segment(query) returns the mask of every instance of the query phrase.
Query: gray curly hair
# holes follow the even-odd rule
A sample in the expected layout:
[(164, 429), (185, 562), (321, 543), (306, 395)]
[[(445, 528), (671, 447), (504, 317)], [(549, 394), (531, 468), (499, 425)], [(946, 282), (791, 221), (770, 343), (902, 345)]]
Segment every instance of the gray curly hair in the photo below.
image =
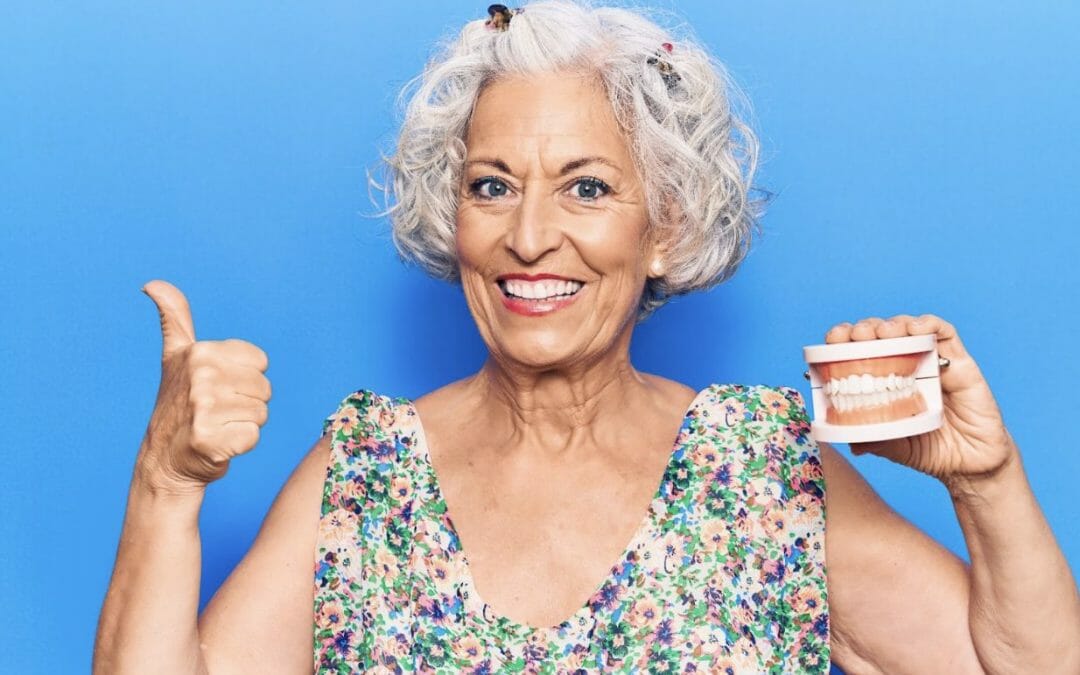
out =
[[(759, 218), (768, 197), (754, 199), (751, 183), (758, 161), (758, 139), (737, 111), (750, 106), (723, 66), (690, 38), (677, 39), (639, 12), (618, 8), (594, 7), (576, 0), (543, 0), (518, 9), (505, 31), (490, 30), (483, 20), (471, 21), (402, 89), (399, 100), (405, 111), (393, 153), (383, 158), (387, 179), (382, 183), (394, 244), (403, 260), (417, 264), (430, 275), (454, 283), (461, 282), (455, 244), (457, 196), (466, 155), (464, 137), (479, 92), (500, 75), (573, 70), (593, 72), (602, 83), (644, 182), (651, 228), (666, 245), (664, 276), (647, 280), (640, 300), (637, 321), (643, 320), (671, 297), (713, 287), (731, 277), (749, 250), (751, 236), (760, 232)], [(679, 76), (674, 83), (651, 61), (665, 42), (673, 47), (661, 55)]]

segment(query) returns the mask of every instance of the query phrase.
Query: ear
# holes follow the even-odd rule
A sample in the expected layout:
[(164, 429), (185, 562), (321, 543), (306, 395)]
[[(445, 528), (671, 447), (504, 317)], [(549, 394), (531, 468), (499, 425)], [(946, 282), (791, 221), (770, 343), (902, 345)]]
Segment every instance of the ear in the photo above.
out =
[(663, 277), (667, 270), (667, 255), (669, 251), (669, 246), (666, 240), (659, 234), (656, 234), (648, 252), (648, 277), (653, 278)]
[[(669, 225), (653, 224), (648, 240), (648, 248), (646, 252), (649, 278), (658, 278), (664, 276), (668, 270), (669, 253), (671, 248), (671, 237), (675, 228)], [(673, 218), (675, 204), (669, 204), (665, 214), (666, 223), (679, 222), (677, 218)]]

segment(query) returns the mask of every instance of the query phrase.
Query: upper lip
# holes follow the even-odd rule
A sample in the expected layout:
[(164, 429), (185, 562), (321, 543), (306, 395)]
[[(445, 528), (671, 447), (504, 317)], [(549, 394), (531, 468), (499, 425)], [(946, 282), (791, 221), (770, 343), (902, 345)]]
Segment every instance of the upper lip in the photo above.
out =
[(513, 273), (499, 275), (495, 281), (502, 281), (514, 279), (529, 281), (537, 281), (546, 279), (550, 279), (568, 281), (579, 281), (579, 280), (559, 275), (547, 273), (535, 274)]

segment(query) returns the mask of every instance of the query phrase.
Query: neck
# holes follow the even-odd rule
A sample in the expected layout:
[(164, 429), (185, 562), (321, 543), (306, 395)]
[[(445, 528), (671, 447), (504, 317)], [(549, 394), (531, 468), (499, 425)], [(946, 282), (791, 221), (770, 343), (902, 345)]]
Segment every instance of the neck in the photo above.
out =
[(631, 364), (629, 358), (629, 330), (612, 348), (593, 361), (540, 370), (491, 355), (472, 381), (486, 408), (499, 419), (493, 420), (495, 427), (504, 429), (505, 437), (512, 443), (520, 443), (552, 453), (562, 453), (587, 444), (598, 437), (608, 436), (624, 426), (623, 422), (650, 397), (650, 384)]

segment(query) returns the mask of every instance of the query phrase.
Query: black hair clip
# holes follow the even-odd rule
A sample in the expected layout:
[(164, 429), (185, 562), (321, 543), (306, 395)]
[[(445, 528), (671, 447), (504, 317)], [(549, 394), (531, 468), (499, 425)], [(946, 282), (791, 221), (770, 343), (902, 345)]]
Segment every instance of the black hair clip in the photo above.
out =
[(676, 72), (670, 62), (665, 59), (665, 52), (670, 55), (673, 51), (673, 47), (672, 43), (666, 42), (661, 45), (663, 51), (657, 50), (655, 54), (647, 59), (647, 64), (656, 66), (660, 74), (669, 90), (673, 89), (681, 80), (681, 76)]
[(501, 4), (493, 4), (488, 7), (488, 13), (489, 17), (484, 25), (490, 30), (504, 31), (508, 29), (511, 20), (513, 16), (524, 11), (522, 8), (514, 9), (510, 9), (506, 6)]

